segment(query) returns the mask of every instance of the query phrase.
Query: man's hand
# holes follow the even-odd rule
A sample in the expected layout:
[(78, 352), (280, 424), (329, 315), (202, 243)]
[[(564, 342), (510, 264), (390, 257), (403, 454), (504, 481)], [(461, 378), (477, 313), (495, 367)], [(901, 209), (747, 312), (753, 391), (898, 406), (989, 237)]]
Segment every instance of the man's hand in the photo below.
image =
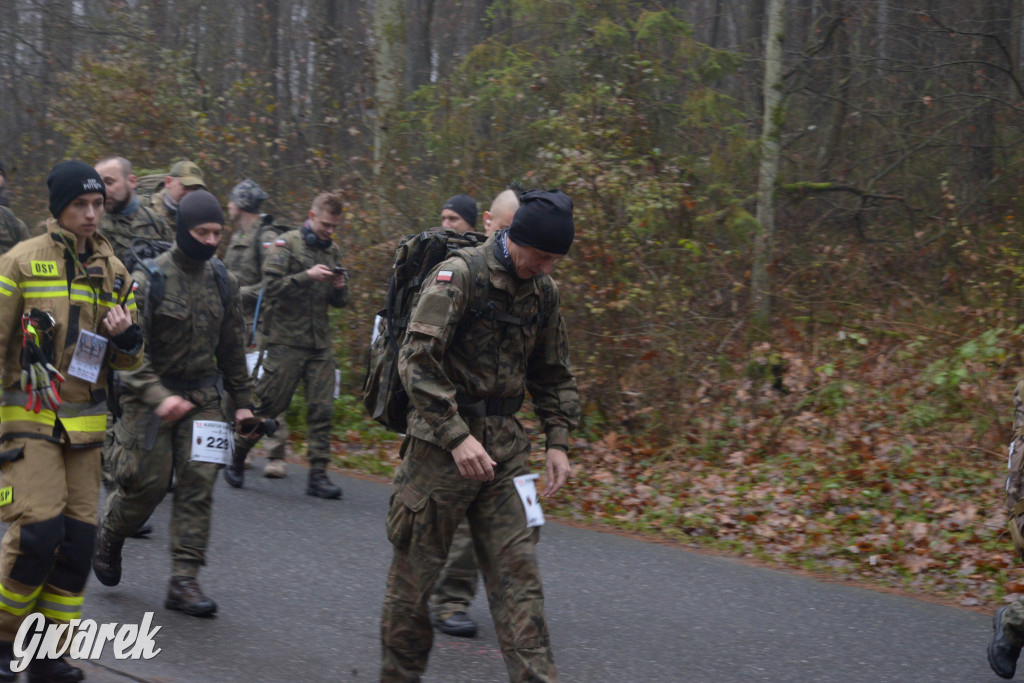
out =
[(569, 477), (571, 470), (567, 454), (562, 450), (555, 448), (548, 448), (546, 454), (546, 485), (542, 495), (548, 497), (553, 495), (565, 484)]
[(116, 336), (127, 330), (131, 326), (132, 322), (131, 316), (125, 304), (112, 307), (103, 318), (103, 322), (110, 337)]
[(326, 282), (335, 276), (332, 269), (325, 265), (321, 264), (315, 264), (305, 271), (308, 276), (314, 281), (321, 282)]
[(494, 468), (497, 464), (487, 453), (478, 440), (471, 435), (452, 450), (452, 455), (461, 475), (472, 480), (483, 481), (491, 481), (494, 477)]
[(248, 408), (241, 408), (236, 410), (235, 415), (235, 421), (236, 425), (241, 425), (244, 420), (250, 419), (254, 417), (252, 410)]
[(333, 274), (331, 282), (333, 289), (340, 289), (346, 286), (348, 278), (346, 273), (342, 272), (344, 273)]
[(182, 397), (177, 395), (172, 395), (162, 401), (155, 411), (156, 415), (166, 422), (173, 422), (180, 419), (195, 408), (194, 404)]

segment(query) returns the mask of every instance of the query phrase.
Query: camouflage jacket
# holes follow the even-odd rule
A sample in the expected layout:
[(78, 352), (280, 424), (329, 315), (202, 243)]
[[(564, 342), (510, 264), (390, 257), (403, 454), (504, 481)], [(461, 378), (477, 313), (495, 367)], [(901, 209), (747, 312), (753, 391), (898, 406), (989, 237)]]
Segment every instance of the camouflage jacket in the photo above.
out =
[(167, 207), (164, 201), (164, 197), (166, 192), (162, 184), (149, 198), (149, 208), (153, 210), (159, 217), (163, 219), (173, 233), (176, 223), (177, 210), (173, 211)]
[(230, 291), (226, 308), (209, 261), (198, 262), (187, 257), (176, 246), (154, 259), (164, 274), (164, 293), (159, 305), (153, 306), (149, 297), (152, 285), (146, 272), (140, 268), (135, 271), (136, 299), (145, 340), (145, 358), (139, 369), (119, 375), (125, 386), (125, 398), (132, 397), (154, 408), (171, 395), (180, 395), (182, 390), (169, 388), (170, 383), (194, 382), (201, 383), (220, 373), (223, 377), (223, 385), (238, 406), (251, 405), (251, 379), (246, 365), (244, 326), (238, 295), (237, 281), (229, 274)]
[(103, 213), (99, 229), (111, 244), (117, 257), (123, 261), (129, 249), (132, 238), (137, 237), (153, 240), (173, 242), (175, 237), (175, 232), (166, 222), (163, 217), (150, 208), (145, 207), (140, 204), (131, 216), (121, 214)]
[(232, 234), (226, 252), (224, 262), (230, 272), (234, 274), (239, 281), (242, 306), (247, 323), (247, 328), (251, 329), (256, 305), (262, 285), (262, 265), (264, 257), (273, 245), (279, 231), (284, 232), (290, 231), (280, 226), (260, 222), (246, 231), (236, 229)]
[(296, 347), (321, 349), (331, 346), (331, 336), (328, 312), (328, 307), (340, 308), (347, 305), (349, 298), (349, 285), (336, 289), (328, 282), (315, 282), (304, 272), (317, 263), (332, 267), (343, 266), (341, 250), (334, 242), (326, 250), (305, 245), (301, 230), (296, 229), (279, 236), (265, 256), (263, 267), (264, 305), (270, 305), (263, 326), (263, 333), (267, 343), (282, 344)]
[[(487, 265), (486, 301), (472, 301), (474, 289), (470, 265), (457, 255), (439, 264), (424, 280), (399, 357), (399, 375), (411, 398), (407, 433), (450, 451), (472, 433), (497, 462), (529, 449), (529, 439), (522, 424), (513, 416), (470, 417), (459, 414), (457, 399), (515, 398), (529, 392), (545, 433), (548, 446), (568, 450), (569, 432), (579, 424), (580, 405), (576, 381), (569, 364), (567, 335), (555, 282), (547, 274), (523, 281), (507, 270), (494, 254), (495, 238), (491, 237), (481, 246), (464, 250), (482, 252)], [(503, 322), (475, 312), (485, 306), (520, 322)]]
[(7, 207), (0, 205), (0, 255), (4, 254), (16, 244), (21, 241), (29, 239), (30, 235), (29, 231), (25, 223), (16, 217), (14, 213)]

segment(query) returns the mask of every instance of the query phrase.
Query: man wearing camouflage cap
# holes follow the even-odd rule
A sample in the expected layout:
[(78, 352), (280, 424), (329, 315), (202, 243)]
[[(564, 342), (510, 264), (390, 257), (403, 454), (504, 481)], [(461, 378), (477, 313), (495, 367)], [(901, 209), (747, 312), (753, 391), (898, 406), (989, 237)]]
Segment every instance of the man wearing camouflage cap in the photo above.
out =
[(168, 225), (175, 225), (179, 202), (189, 192), (200, 189), (206, 189), (204, 177), (200, 168), (193, 162), (186, 159), (173, 163), (162, 185), (150, 198), (150, 206), (165, 220)]

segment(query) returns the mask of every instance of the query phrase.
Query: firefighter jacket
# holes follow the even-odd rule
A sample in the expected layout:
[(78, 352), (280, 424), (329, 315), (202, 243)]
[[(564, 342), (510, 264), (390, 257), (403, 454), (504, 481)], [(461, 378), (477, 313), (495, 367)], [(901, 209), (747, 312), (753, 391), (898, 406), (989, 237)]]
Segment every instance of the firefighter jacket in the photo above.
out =
[[(0, 400), (0, 441), (17, 436), (57, 439), (60, 426), (67, 432), (72, 447), (102, 446), (106, 422), (107, 371), (131, 369), (140, 363), (143, 354), (141, 334), (134, 348), (119, 349), (100, 322), (113, 306), (126, 304), (134, 322), (138, 319), (131, 278), (105, 238), (98, 234), (86, 239), (88, 257), (77, 263), (71, 252), (77, 242), (75, 236), (62, 230), (55, 219), (50, 219), (44, 234), (19, 243), (0, 258), (0, 347), (3, 351), (1, 374), (3, 390)], [(59, 389), (62, 402), (57, 412), (43, 409), (38, 412), (26, 411), (27, 396), (21, 389), (22, 316), (33, 309), (49, 314), (54, 322), (52, 363), (66, 379)], [(85, 331), (106, 338), (105, 362), (94, 382), (70, 375), (69, 367)]]

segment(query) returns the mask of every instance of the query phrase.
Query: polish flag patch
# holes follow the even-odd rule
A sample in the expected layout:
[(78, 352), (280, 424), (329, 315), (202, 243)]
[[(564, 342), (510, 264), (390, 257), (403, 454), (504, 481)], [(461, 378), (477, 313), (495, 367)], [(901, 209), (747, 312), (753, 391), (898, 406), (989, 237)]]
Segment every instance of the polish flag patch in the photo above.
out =
[(438, 272), (436, 279), (437, 282), (450, 282), (452, 279), (453, 272), (449, 270), (443, 270)]
[(266, 242), (262, 242), (262, 247), (266, 249), (268, 249), (275, 245), (275, 243), (273, 242), (268, 241)]
[(284, 239), (279, 239), (275, 241), (275, 245), (281, 247), (285, 246), (287, 244), (286, 243)]

